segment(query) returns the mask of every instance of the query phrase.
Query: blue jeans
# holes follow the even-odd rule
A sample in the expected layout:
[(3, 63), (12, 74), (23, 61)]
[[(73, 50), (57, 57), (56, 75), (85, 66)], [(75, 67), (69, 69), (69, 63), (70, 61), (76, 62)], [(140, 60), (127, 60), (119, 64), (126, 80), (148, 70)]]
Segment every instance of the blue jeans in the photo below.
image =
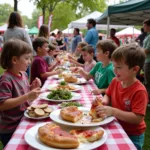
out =
[(129, 136), (129, 137), (134, 144), (136, 146), (137, 150), (142, 150), (142, 149), (144, 142), (144, 134), (142, 134), (138, 136)]
[(10, 134), (0, 134), (0, 139), (3, 145), (3, 149), (5, 147), (11, 138), (11, 137), (13, 133), (8, 133)]

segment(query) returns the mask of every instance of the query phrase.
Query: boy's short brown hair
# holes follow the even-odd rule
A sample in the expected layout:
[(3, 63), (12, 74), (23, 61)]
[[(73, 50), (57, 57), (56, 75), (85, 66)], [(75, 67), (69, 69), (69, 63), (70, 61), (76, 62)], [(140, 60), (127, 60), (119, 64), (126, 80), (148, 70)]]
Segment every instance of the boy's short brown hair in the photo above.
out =
[(78, 47), (84, 48), (83, 47), (88, 45), (88, 43), (84, 42), (79, 42), (77, 46)]
[(113, 52), (117, 47), (117, 46), (114, 41), (110, 39), (105, 39), (107, 40), (102, 40), (98, 42), (96, 48), (98, 49), (102, 49), (103, 53), (106, 53), (104, 52), (109, 51), (109, 57), (111, 60), (111, 56)]
[(53, 50), (51, 51), (56, 50), (56, 46), (52, 44), (49, 44), (48, 47), (49, 47), (49, 51), (50, 51)]
[(150, 19), (147, 19), (143, 21), (143, 24), (147, 24), (145, 25), (150, 26)]
[(94, 48), (92, 46), (88, 45), (86, 47), (85, 45), (82, 49), (83, 52), (89, 52), (87, 53), (91, 54), (93, 53), (94, 55)]
[(142, 51), (142, 48), (136, 44), (127, 44), (122, 46), (121, 46), (114, 51), (112, 55), (112, 60), (117, 61), (115, 62), (120, 62), (124, 61), (124, 62), (129, 68), (129, 69), (133, 67), (138, 66), (140, 67), (140, 70), (143, 66), (145, 61), (145, 56), (146, 58), (144, 51), (143, 49)]
[(15, 56), (19, 58), (20, 57), (25, 54), (33, 53), (32, 52), (32, 48), (25, 42), (18, 39), (11, 39), (9, 40), (4, 44), (0, 59), (0, 65), (1, 65), (3, 69), (11, 69), (12, 67), (12, 58)]
[(46, 38), (42, 37), (38, 37), (34, 39), (32, 43), (33, 45), (33, 49), (37, 52), (38, 47), (42, 47), (44, 44), (45, 43), (49, 43), (49, 42)]

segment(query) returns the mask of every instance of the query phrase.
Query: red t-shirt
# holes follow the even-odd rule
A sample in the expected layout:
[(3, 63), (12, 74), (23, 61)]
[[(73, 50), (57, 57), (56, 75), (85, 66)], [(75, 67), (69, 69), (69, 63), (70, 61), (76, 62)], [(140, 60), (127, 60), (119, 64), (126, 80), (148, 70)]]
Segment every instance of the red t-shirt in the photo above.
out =
[(120, 46), (120, 42), (118, 38), (116, 37), (110, 37), (110, 39), (111, 39), (119, 46)]
[[(148, 96), (145, 88), (140, 81), (137, 80), (134, 84), (126, 88), (123, 88), (120, 81), (119, 81), (115, 78), (114, 78), (111, 83), (107, 90), (106, 89), (106, 94), (109, 96), (111, 101), (112, 107), (117, 108), (123, 111), (131, 112), (145, 116), (148, 99)], [(144, 119), (143, 119), (140, 124), (132, 124), (119, 120), (118, 120), (128, 135), (138, 135), (142, 134), (145, 130), (146, 129), (146, 125)]]
[(32, 83), (35, 78), (37, 77), (41, 80), (42, 84), (43, 85), (47, 78), (43, 78), (42, 79), (41, 74), (44, 73), (48, 72), (48, 65), (44, 59), (44, 58), (39, 56), (35, 56), (35, 57), (32, 63), (31, 68), (31, 79), (30, 83)]

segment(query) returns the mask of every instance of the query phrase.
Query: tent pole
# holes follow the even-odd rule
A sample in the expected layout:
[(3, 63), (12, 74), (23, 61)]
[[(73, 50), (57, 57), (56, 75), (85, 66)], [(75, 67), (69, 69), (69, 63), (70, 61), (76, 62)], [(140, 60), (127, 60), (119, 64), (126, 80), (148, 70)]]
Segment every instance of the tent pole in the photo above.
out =
[(110, 17), (108, 15), (107, 20), (107, 39), (109, 36), (109, 31), (110, 21)]

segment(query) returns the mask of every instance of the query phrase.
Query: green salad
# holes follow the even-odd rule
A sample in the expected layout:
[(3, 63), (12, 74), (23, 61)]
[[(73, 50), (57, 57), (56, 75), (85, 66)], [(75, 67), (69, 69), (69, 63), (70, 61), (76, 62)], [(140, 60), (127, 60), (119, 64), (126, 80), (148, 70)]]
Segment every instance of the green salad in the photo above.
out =
[(84, 106), (78, 102), (62, 102), (60, 106), (63, 107), (74, 106), (78, 106), (76, 107)]
[(63, 89), (56, 89), (58, 90), (54, 90), (49, 93), (47, 97), (48, 99), (61, 100), (68, 100), (72, 98), (72, 93), (70, 91)]
[(66, 85), (68, 84), (64, 81), (62, 81), (58, 84), (62, 85)]

